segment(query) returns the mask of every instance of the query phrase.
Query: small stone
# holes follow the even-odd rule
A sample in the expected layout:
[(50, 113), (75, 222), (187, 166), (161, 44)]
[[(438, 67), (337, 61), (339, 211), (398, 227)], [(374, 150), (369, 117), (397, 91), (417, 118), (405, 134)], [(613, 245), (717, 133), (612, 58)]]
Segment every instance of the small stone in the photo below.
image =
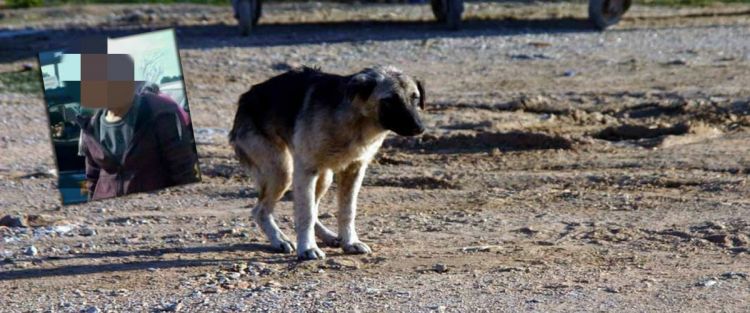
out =
[(67, 221), (60, 217), (41, 214), (35, 214), (31, 215), (27, 215), (26, 219), (28, 223), (28, 227), (40, 227), (55, 226), (62, 227), (69, 226)]
[(742, 234), (738, 234), (732, 238), (733, 244), (735, 246), (746, 246), (750, 245), (750, 237), (746, 235)]
[(449, 269), (447, 265), (446, 264), (438, 263), (433, 266), (433, 270), (438, 273), (444, 273), (449, 271)]
[(96, 234), (96, 232), (95, 230), (88, 227), (84, 227), (79, 230), (79, 235), (89, 237), (87, 236), (92, 236)]
[(717, 281), (712, 279), (709, 279), (698, 283), (697, 285), (703, 287), (710, 287), (715, 285), (718, 283)]
[(38, 249), (34, 246), (33, 245), (28, 247), (24, 250), (24, 254), (30, 256), (36, 256), (38, 253)]
[(34, 65), (31, 63), (23, 63), (21, 67), (21, 72), (23, 72), (30, 71), (34, 69)]
[(704, 239), (713, 243), (724, 246), (731, 246), (731, 243), (729, 237), (725, 234), (713, 234), (715, 235), (711, 235), (704, 237)]
[(499, 246), (492, 246), (487, 245), (483, 246), (470, 246), (461, 248), (461, 252), (467, 253), (486, 252), (490, 252), (494, 249), (495, 249), (499, 250)]
[(577, 75), (577, 72), (573, 70), (566, 70), (565, 72), (564, 70), (563, 76), (568, 77), (573, 77)]
[(689, 63), (686, 60), (682, 59), (675, 59), (665, 63), (668, 65), (686, 65)]
[(183, 305), (182, 304), (181, 302), (174, 302), (176, 303), (172, 303), (165, 305), (162, 309), (161, 307), (161, 311), (166, 312), (177, 312), (181, 310)]
[(98, 307), (94, 306), (89, 306), (83, 311), (86, 313), (100, 313), (101, 311)]
[(203, 294), (201, 291), (197, 290), (193, 292), (190, 296), (190, 297), (195, 298), (200, 298), (204, 295)]
[(239, 273), (244, 273), (248, 268), (248, 267), (246, 263), (236, 263), (232, 265), (232, 271)]
[(539, 232), (539, 231), (535, 229), (530, 226), (526, 226), (528, 227), (523, 227), (517, 230), (519, 232), (527, 235), (532, 236)]
[(604, 291), (610, 293), (619, 293), (620, 291), (616, 288), (611, 287), (608, 287), (604, 288)]
[(342, 269), (355, 270), (360, 268), (360, 264), (356, 260), (349, 258), (332, 258), (327, 261), (326, 262), (329, 267), (333, 269)]
[(742, 278), (746, 279), (748, 278), (748, 274), (747, 273), (737, 272), (728, 272), (721, 274), (721, 276), (724, 279), (729, 279)]
[(28, 227), (28, 221), (26, 217), (24, 216), (20, 216), (6, 215), (1, 218), (0, 219), (0, 226), (13, 227), (21, 227), (25, 228)]
[(518, 267), (500, 267), (495, 270), (495, 272), (501, 273), (504, 272), (529, 272), (529, 270), (528, 268)]
[(229, 229), (220, 230), (217, 234), (221, 237), (228, 237), (233, 236), (235, 237), (240, 235), (241, 234), (241, 230), (236, 228), (233, 228)]
[(235, 284), (237, 289), (247, 289), (251, 286), (249, 282), (245, 281), (239, 281)]
[(365, 289), (365, 292), (368, 294), (376, 294), (380, 292), (381, 290), (377, 288), (375, 288), (369, 287)]

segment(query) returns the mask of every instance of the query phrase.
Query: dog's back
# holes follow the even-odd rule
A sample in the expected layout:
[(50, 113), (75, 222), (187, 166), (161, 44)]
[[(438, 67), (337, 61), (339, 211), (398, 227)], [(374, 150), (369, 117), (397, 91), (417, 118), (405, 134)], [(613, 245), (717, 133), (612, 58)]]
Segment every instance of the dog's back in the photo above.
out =
[[(254, 86), (240, 97), (233, 127), (229, 135), (230, 143), (249, 132), (253, 132), (264, 137), (276, 137), (288, 143), (292, 135), (300, 112), (303, 108), (307, 93), (311, 86), (315, 84), (317, 89), (327, 89), (332, 88), (337, 89), (345, 77), (332, 74), (323, 73), (316, 69), (307, 67), (291, 70)], [(320, 103), (337, 103), (334, 101), (324, 101)], [(328, 88), (318, 88), (317, 86), (326, 87)]]

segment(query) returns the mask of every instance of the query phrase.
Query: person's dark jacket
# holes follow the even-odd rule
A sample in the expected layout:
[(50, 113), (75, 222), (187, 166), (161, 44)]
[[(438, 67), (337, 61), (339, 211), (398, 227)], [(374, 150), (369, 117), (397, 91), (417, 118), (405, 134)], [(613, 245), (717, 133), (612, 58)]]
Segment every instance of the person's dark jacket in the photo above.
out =
[(86, 174), (90, 199), (104, 199), (137, 192), (152, 191), (167, 187), (200, 181), (197, 165), (197, 157), (192, 140), (188, 135), (187, 129), (180, 120), (177, 104), (165, 98), (149, 93), (142, 93), (140, 99), (133, 136), (121, 160), (117, 160), (99, 141), (99, 122), (104, 110), (100, 110), (89, 118), (78, 118), (82, 131), (82, 140), (86, 163)]

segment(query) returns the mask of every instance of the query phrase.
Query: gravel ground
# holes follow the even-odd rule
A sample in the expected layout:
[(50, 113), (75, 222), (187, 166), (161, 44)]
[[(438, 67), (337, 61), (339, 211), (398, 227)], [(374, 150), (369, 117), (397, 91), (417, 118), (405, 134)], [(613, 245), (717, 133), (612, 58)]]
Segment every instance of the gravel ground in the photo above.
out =
[[(423, 5), (269, 4), (254, 37), (238, 38), (229, 8), (197, 5), (77, 6), (1, 12), (0, 24), (0, 72), (16, 71), (33, 60), (33, 51), (57, 47), (64, 38), (100, 32), (121, 35), (176, 25), (201, 160), (204, 182), (120, 200), (62, 207), (58, 197), (41, 94), (22, 94), (0, 89), (0, 214), (27, 218), (25, 227), (0, 227), (0, 311), (17, 312), (263, 311), (276, 312), (340, 311), (345, 312), (602, 312), (750, 312), (750, 185), (750, 88), (750, 6), (728, 5), (699, 8), (635, 7), (621, 24), (605, 33), (589, 31), (583, 4), (520, 3), (470, 3), (464, 30), (450, 33), (431, 23), (429, 8)], [(349, 73), (374, 64), (392, 64), (426, 81), (429, 106), (425, 116), (429, 133), (411, 140), (390, 136), (368, 173), (360, 199), (359, 235), (376, 251), (369, 256), (349, 256), (328, 248), (328, 260), (298, 263), (292, 255), (272, 254), (249, 215), (256, 193), (225, 141), (239, 93), (294, 64), (318, 65), (328, 72)], [(281, 227), (292, 235), (290, 200), (280, 204)], [(334, 198), (325, 197), (321, 218), (327, 225), (335, 222)]]

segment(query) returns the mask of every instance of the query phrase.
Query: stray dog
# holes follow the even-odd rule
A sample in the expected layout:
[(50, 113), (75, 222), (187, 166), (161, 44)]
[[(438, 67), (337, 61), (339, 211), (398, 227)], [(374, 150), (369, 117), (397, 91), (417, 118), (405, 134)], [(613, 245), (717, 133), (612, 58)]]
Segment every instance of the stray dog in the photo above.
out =
[[(369, 68), (348, 76), (323, 73), (317, 69), (304, 67), (291, 70), (254, 86), (241, 96), (229, 139), (242, 165), (248, 168), (256, 183), (259, 195), (252, 214), (276, 251), (287, 253), (294, 251), (295, 246), (279, 229), (272, 214), (276, 204), (292, 184), (293, 188), (295, 229), (297, 233), (297, 254), (300, 261), (326, 258), (324, 252), (319, 249), (315, 240), (316, 234), (326, 246), (340, 246), (346, 253), (357, 254), (371, 253), (371, 249), (359, 240), (355, 228), (356, 201), (368, 164), (384, 141), (389, 130), (403, 136), (415, 136), (425, 131), (418, 112), (425, 108), (425, 93), (421, 83), (393, 67), (381, 67)], [(321, 224), (317, 217), (319, 203), (333, 180), (334, 172), (338, 188), (338, 235)]]

